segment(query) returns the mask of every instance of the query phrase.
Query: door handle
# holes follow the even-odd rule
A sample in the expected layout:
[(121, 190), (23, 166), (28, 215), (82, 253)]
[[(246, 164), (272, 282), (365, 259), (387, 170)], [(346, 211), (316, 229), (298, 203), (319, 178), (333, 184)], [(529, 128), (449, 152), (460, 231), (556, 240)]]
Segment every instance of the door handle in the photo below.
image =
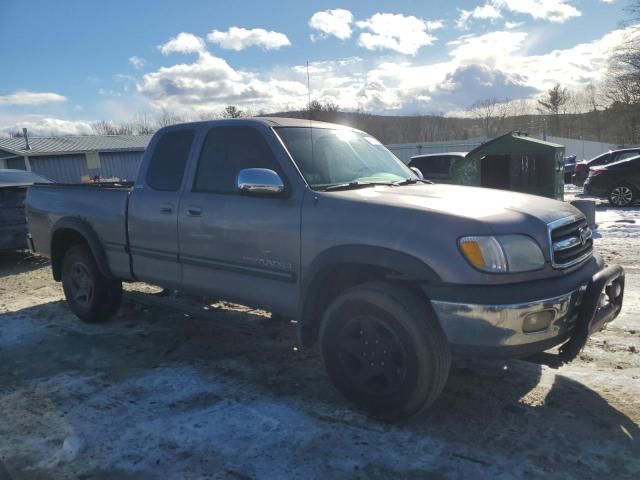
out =
[(165, 204), (161, 206), (160, 211), (161, 213), (165, 214), (169, 214), (173, 213), (173, 205), (171, 204)]
[(189, 206), (186, 211), (187, 215), (193, 217), (200, 217), (202, 212), (201, 207), (193, 206)]

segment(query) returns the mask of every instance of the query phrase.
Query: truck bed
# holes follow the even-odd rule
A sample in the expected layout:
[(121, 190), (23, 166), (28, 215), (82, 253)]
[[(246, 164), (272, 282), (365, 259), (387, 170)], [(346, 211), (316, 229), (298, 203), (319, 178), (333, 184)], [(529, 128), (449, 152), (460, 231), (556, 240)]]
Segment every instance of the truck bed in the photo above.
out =
[(46, 256), (50, 255), (52, 237), (58, 229), (63, 228), (65, 223), (78, 222), (87, 224), (97, 235), (104, 248), (113, 273), (120, 278), (130, 278), (129, 256), (127, 250), (127, 211), (129, 194), (132, 189), (132, 183), (128, 182), (110, 183), (80, 184), (35, 184), (29, 188), (27, 195), (26, 212), (35, 250)]

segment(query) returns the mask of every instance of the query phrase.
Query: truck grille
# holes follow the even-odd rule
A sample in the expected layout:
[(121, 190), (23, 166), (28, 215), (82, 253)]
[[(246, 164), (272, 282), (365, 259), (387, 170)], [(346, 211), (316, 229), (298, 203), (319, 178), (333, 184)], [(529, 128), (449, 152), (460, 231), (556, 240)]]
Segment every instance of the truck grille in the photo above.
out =
[(592, 256), (593, 246), (592, 232), (583, 216), (575, 215), (551, 223), (548, 228), (549, 232), (549, 242), (551, 249), (551, 260), (553, 268), (567, 268), (585, 261)]

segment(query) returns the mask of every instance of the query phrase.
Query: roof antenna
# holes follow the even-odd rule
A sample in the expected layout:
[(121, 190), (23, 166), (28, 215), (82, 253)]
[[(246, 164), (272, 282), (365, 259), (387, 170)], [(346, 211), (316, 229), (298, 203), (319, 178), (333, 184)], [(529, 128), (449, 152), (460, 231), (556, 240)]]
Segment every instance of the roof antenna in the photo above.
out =
[(311, 119), (311, 99), (310, 82), (309, 63), (307, 59), (306, 66), (307, 79), (308, 95), (308, 117), (310, 121)]
[(25, 149), (27, 150), (31, 150), (28, 138), (28, 132), (26, 127), (23, 127), (22, 129), (23, 135), (25, 142)]

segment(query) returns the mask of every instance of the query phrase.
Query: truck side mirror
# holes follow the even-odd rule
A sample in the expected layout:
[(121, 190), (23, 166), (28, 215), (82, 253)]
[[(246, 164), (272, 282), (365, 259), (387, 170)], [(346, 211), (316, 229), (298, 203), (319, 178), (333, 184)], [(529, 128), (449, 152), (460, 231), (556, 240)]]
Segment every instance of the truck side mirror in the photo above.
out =
[(424, 178), (423, 174), (422, 173), (418, 168), (414, 167), (410, 167), (411, 170), (417, 175), (420, 180), (423, 180)]
[(278, 174), (273, 170), (261, 168), (250, 168), (241, 170), (238, 174), (236, 180), (236, 187), (241, 193), (260, 195), (276, 195), (281, 194), (284, 190), (284, 183)]

